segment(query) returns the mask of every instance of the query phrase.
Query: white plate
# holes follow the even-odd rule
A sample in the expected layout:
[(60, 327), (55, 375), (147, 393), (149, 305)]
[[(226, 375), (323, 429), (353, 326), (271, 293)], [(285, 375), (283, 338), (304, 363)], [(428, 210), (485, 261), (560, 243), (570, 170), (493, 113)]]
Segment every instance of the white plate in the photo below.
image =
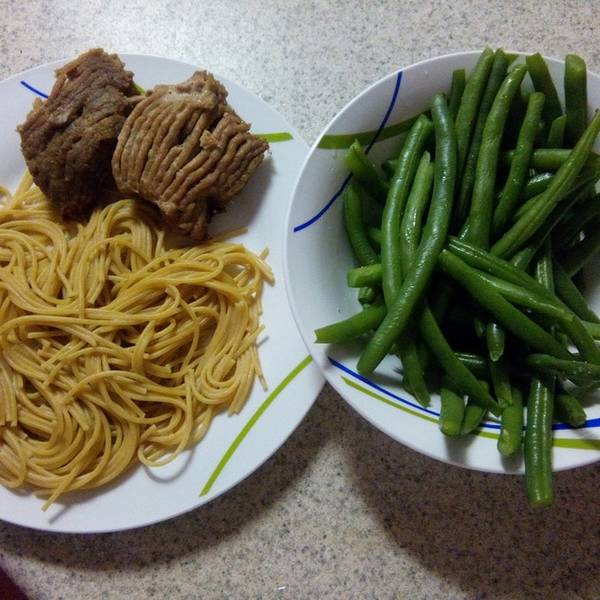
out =
[[(433, 397), (432, 406), (425, 410), (401, 386), (397, 359), (388, 356), (369, 379), (357, 375), (356, 365), (360, 349), (357, 344), (319, 345), (314, 343), (314, 329), (350, 316), (359, 310), (355, 292), (346, 287), (345, 274), (355, 263), (343, 228), (341, 194), (349, 178), (343, 160), (345, 148), (358, 136), (376, 163), (389, 158), (399, 148), (401, 124), (427, 108), (432, 95), (439, 91), (448, 91), (453, 70), (459, 68), (472, 69), (480, 52), (465, 52), (427, 60), (392, 74), (377, 82), (354, 99), (334, 118), (312, 148), (300, 175), (286, 224), (285, 275), (293, 313), (310, 352), (330, 383), (351, 406), (376, 427), (414, 450), (448, 463), (488, 472), (511, 473), (524, 471), (521, 459), (504, 461), (496, 449), (499, 425), (489, 420), (477, 431), (477, 435), (461, 440), (447, 438), (438, 430), (439, 398)], [(600, 397), (588, 410), (588, 423), (577, 431), (560, 424), (556, 425), (553, 459), (555, 471), (592, 463), (600, 459)], [(587, 271), (589, 299), (596, 310), (600, 310), (600, 291), (597, 264)], [(588, 74), (588, 100), (591, 107), (600, 107), (600, 76)], [(563, 62), (548, 58), (549, 68), (558, 90), (562, 90)]]
[[(139, 466), (107, 488), (68, 495), (44, 512), (40, 510), (42, 502), (31, 494), (14, 493), (0, 486), (0, 519), (33, 528), (63, 532), (104, 532), (143, 526), (173, 517), (202, 505), (227, 491), (262, 465), (287, 439), (311, 407), (323, 384), (323, 378), (310, 358), (294, 323), (288, 304), (283, 281), (282, 251), (284, 218), (300, 167), (307, 154), (307, 146), (295, 129), (280, 115), (261, 100), (235, 83), (219, 77), (229, 91), (229, 102), (257, 133), (288, 133), (287, 140), (271, 143), (270, 155), (253, 177), (230, 211), (215, 221), (211, 231), (247, 224), (249, 232), (237, 238), (255, 252), (269, 247), (268, 261), (274, 272), (277, 284), (265, 288), (263, 299), (266, 335), (258, 349), (269, 387), (266, 393), (257, 382), (241, 414), (230, 417), (221, 414), (212, 424), (206, 437), (194, 448), (166, 467), (150, 470)], [(49, 93), (56, 70), (65, 60), (29, 70), (0, 83), (0, 183), (13, 190), (25, 168), (15, 127), (23, 121), (37, 93)], [(184, 80), (200, 67), (158, 57), (122, 54), (126, 67), (134, 72), (136, 82), (146, 89), (158, 83), (175, 83)]]

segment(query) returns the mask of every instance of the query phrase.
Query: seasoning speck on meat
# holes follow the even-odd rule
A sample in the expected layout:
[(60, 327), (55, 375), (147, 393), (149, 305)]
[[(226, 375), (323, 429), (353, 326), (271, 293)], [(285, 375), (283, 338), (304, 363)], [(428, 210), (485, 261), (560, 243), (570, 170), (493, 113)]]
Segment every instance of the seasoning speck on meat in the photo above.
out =
[(207, 224), (212, 213), (222, 209), (243, 187), (261, 162), (268, 147), (267, 142), (251, 134), (250, 125), (243, 121), (226, 102), (227, 90), (209, 73), (202, 71), (193, 74), (188, 80), (176, 85), (158, 85), (133, 109), (120, 133), (112, 162), (113, 175), (120, 191), (127, 194), (136, 194), (158, 206), (172, 227), (198, 241), (205, 237)]
[(36, 100), (24, 124), (19, 127), (22, 151), (35, 183), (53, 202), (65, 218), (83, 219), (107, 191), (116, 189), (111, 170), (111, 160), (119, 133), (135, 102), (132, 72), (126, 71), (117, 55), (110, 55), (99, 49), (92, 49), (58, 70), (56, 80), (49, 97), (46, 101)]

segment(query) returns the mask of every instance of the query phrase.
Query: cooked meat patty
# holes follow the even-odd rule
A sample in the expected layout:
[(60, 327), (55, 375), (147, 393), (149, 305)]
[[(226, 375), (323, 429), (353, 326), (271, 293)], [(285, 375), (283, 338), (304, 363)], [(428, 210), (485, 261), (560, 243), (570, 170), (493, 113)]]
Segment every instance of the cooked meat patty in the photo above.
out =
[(107, 189), (115, 189), (111, 168), (111, 160), (119, 133), (134, 104), (133, 74), (126, 70), (117, 55), (109, 55), (101, 49), (92, 49), (58, 70), (56, 82), (47, 101), (36, 100), (24, 124), (19, 127), (22, 151), (35, 183), (56, 205), (64, 217), (78, 219), (86, 216)]
[(197, 241), (204, 239), (207, 224), (211, 214), (220, 209), (239, 192), (259, 165), (268, 146), (267, 142), (251, 134), (249, 125), (240, 118), (226, 102), (227, 91), (209, 72), (195, 72), (188, 80), (176, 85), (158, 85), (132, 111), (119, 135), (118, 142), (112, 161), (113, 176), (121, 193), (136, 194), (158, 206), (172, 226)]

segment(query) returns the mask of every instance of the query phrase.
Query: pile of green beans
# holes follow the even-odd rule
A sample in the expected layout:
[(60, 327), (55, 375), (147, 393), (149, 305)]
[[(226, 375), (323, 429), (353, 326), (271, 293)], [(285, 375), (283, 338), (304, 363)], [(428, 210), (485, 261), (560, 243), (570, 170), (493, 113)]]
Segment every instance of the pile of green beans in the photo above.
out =
[[(582, 58), (569, 54), (564, 65), (564, 107), (543, 57), (536, 53), (516, 62), (502, 50), (485, 49), (470, 73), (461, 68), (453, 73), (447, 94), (440, 91), (414, 120), (399, 153), (377, 166), (356, 141), (344, 159), (353, 176), (344, 194), (344, 224), (357, 264), (346, 275), (349, 288), (357, 288), (361, 309), (347, 319), (315, 330), (317, 343), (341, 343), (361, 338), (365, 342), (356, 367), (361, 375), (369, 376), (388, 355), (401, 362), (404, 388), (426, 407), (433, 391), (440, 395), (439, 427), (446, 436), (459, 437), (475, 432), (489, 414), (501, 424), (497, 450), (505, 457), (524, 452), (527, 496), (532, 507), (552, 504), (552, 424), (556, 419), (576, 428), (585, 424), (584, 397), (600, 386), (600, 320), (587, 303), (581, 287), (581, 271), (600, 249), (600, 195), (594, 190), (600, 177), (600, 158), (592, 151), (600, 130), (600, 111), (588, 119), (587, 70)], [(366, 215), (381, 215), (377, 224), (364, 220)]]

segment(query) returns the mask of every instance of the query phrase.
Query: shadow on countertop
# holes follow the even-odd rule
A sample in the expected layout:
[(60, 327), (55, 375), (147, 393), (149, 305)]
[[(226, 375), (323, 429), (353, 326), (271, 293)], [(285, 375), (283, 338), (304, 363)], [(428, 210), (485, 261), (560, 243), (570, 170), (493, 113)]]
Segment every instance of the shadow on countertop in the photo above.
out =
[(192, 552), (207, 551), (265, 515), (284, 497), (288, 490), (311, 463), (332, 432), (322, 414), (323, 408), (317, 404), (279, 451), (254, 473), (228, 493), (203, 506), (181, 516), (153, 525), (133, 530), (101, 534), (64, 534), (38, 531), (7, 523), (0, 522), (0, 559), (4, 550), (8, 554), (27, 556), (42, 562), (67, 566), (72, 569), (104, 570), (108, 572), (121, 569), (125, 566), (131, 572), (181, 560)]
[[(328, 388), (290, 439), (264, 466), (226, 495), (179, 518), (138, 530), (89, 536), (45, 533), (0, 523), (0, 554), (19, 555), (69, 571), (101, 572), (107, 583), (122, 569), (148, 583), (148, 571), (165, 572), (189, 562), (199, 574), (212, 549), (217, 552), (226, 568), (237, 568), (244, 577), (254, 577), (264, 593), (271, 581), (270, 560), (298, 550), (297, 563), (278, 567), (293, 577), (307, 578), (319, 574), (330, 586), (332, 598), (357, 597), (359, 586), (365, 598), (379, 585), (392, 595), (404, 585), (399, 579), (406, 577), (412, 592), (426, 581), (435, 580), (436, 598), (468, 598), (475, 600), (540, 599), (546, 600), (597, 599), (600, 588), (600, 504), (597, 491), (600, 465), (562, 473), (556, 477), (556, 505), (545, 511), (528, 509), (521, 477), (490, 475), (449, 466), (413, 452), (372, 427)], [(284, 528), (306, 519), (308, 529), (277, 552), (269, 552), (269, 545), (281, 543), (278, 532), (268, 530), (266, 523)], [(309, 579), (300, 579), (301, 598), (309, 597), (316, 588)], [(259, 569), (246, 552), (260, 552), (266, 542), (263, 569)], [(418, 578), (410, 580), (413, 563), (421, 565)], [(314, 468), (326, 469), (318, 476), (310, 476)], [(310, 490), (304, 483), (311, 480), (319, 484)], [(304, 543), (310, 546), (306, 555), (301, 552)], [(231, 555), (233, 542), (238, 550)], [(330, 557), (322, 563), (321, 555)]]
[(426, 569), (463, 590), (468, 597), (480, 599), (520, 598), (569, 599), (576, 598), (600, 598), (600, 503), (598, 489), (600, 465), (558, 473), (555, 478), (556, 499), (552, 508), (533, 510), (528, 507), (522, 478), (517, 476), (498, 476), (447, 466), (430, 458), (418, 457), (410, 450), (371, 427), (361, 438), (361, 446), (355, 445), (350, 457), (358, 486), (364, 495), (367, 504), (378, 518), (387, 534), (404, 552), (408, 553)]

